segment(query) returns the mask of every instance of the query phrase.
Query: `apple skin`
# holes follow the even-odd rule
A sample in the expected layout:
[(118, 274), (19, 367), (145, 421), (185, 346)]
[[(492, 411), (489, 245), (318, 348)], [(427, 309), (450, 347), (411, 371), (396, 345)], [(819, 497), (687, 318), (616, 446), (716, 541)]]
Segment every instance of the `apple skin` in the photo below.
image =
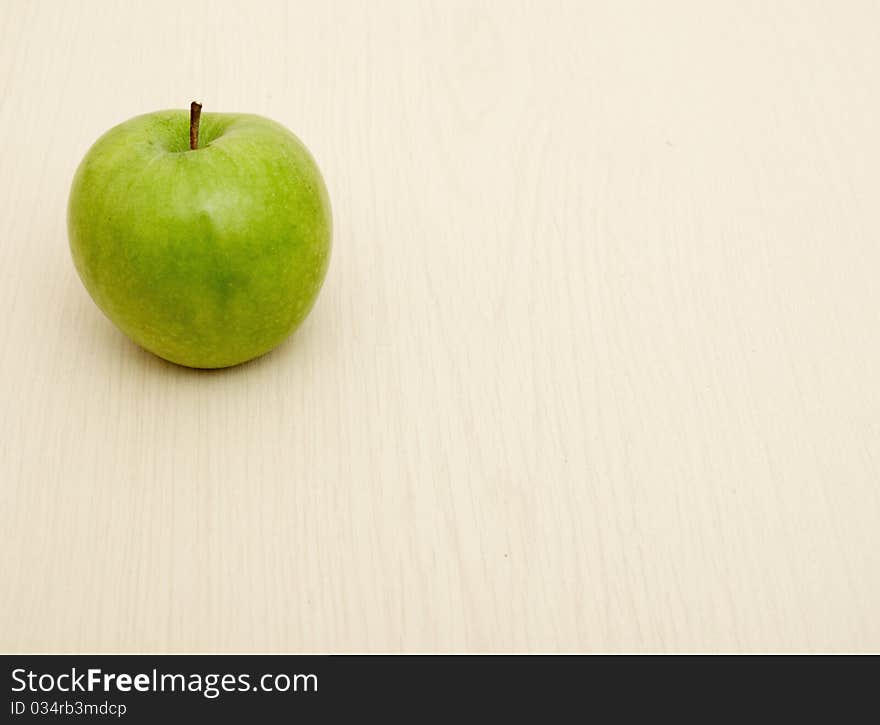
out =
[(330, 259), (332, 228), (330, 201), (320, 171), (305, 146), (288, 129), (266, 118), (246, 114), (202, 113), (198, 149), (189, 150), (189, 111), (168, 110), (135, 117), (109, 130), (88, 150), (73, 179), (68, 208), (68, 233), (73, 260), (86, 289), (106, 316), (133, 341), (168, 361), (195, 368), (218, 368), (236, 365), (264, 354), (285, 340), (308, 314), (320, 290)]

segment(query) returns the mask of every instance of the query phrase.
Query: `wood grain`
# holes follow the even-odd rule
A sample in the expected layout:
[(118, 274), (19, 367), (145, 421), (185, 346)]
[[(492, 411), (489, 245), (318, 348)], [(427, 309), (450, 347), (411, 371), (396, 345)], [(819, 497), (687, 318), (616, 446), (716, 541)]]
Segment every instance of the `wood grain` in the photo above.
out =
[[(0, 8), (0, 647), (9, 651), (875, 651), (880, 649), (880, 232), (879, 169), (880, 6), (870, 2), (226, 2), (61, 3), (6, 0)], [(65, 203), (73, 171), (90, 144), (108, 127), (138, 113), (186, 105), (196, 98), (212, 109), (261, 113), (287, 124), (309, 145), (324, 171), (335, 209), (335, 250), (327, 283), (310, 318), (288, 345), (249, 365), (218, 372), (196, 372), (165, 363), (129, 343), (98, 311), (75, 275), (66, 242)]]

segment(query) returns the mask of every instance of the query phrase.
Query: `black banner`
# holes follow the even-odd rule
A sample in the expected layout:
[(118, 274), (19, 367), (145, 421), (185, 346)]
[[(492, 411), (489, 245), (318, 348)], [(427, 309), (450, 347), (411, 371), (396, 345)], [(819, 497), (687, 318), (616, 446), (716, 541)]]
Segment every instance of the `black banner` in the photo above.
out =
[[(7, 698), (3, 705), (4, 721), (21, 723), (106, 722), (145, 723), (239, 721), (255, 718), (262, 722), (351, 717), (411, 722), (440, 716), (469, 720), (478, 715), (528, 717), (543, 722), (594, 719), (617, 721), (660, 716), (735, 714), (742, 716), (790, 715), (797, 706), (807, 705), (814, 716), (820, 713), (818, 695), (832, 695), (828, 658), (678, 657), (481, 656), (117, 655), (22, 655), (1, 657)], [(863, 682), (849, 674), (847, 692), (829, 711), (838, 721), (846, 709), (871, 690), (870, 672), (862, 669)]]

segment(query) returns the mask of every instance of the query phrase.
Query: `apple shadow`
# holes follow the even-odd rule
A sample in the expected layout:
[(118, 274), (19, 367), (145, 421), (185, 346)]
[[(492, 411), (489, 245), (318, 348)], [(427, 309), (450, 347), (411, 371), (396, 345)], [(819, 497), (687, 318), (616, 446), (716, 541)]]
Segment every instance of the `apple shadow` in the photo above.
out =
[(147, 368), (160, 369), (169, 374), (191, 377), (204, 376), (213, 378), (231, 374), (240, 371), (256, 369), (265, 363), (266, 359), (270, 357), (286, 345), (290, 340), (286, 341), (277, 347), (258, 357), (237, 365), (220, 368), (194, 368), (167, 360), (151, 352), (130, 340), (121, 332), (114, 328), (111, 323), (112, 332), (123, 338), (124, 342), (129, 348), (133, 348), (132, 356), (138, 359), (139, 364)]
[(182, 378), (204, 377), (209, 380), (231, 375), (250, 374), (270, 364), (278, 364), (283, 358), (288, 365), (305, 352), (309, 345), (315, 342), (316, 318), (320, 317), (319, 305), (314, 309), (294, 332), (278, 346), (256, 358), (237, 365), (223, 368), (194, 368), (168, 361), (135, 343), (113, 324), (94, 303), (85, 305), (80, 296), (84, 291), (77, 285), (70, 285), (68, 294), (77, 296), (66, 309), (78, 309), (80, 314), (95, 315), (88, 324), (91, 344), (102, 349), (100, 353), (107, 360), (121, 356), (127, 365), (133, 365), (146, 374), (159, 374)]
[(106, 336), (115, 338), (113, 345), (124, 346), (126, 357), (144, 371), (161, 371), (162, 374), (185, 378), (200, 377), (215, 379), (225, 376), (234, 376), (251, 373), (268, 365), (277, 364), (285, 359), (287, 364), (304, 352), (309, 343), (309, 338), (314, 338), (313, 327), (309, 319), (305, 320), (298, 329), (279, 345), (256, 358), (233, 366), (221, 368), (194, 368), (168, 361), (149, 351), (132, 341), (105, 318), (102, 327)]
[(308, 337), (313, 337), (310, 333), (311, 326), (305, 320), (300, 327), (278, 346), (257, 357), (245, 362), (232, 366), (221, 368), (195, 368), (175, 363), (162, 358), (131, 341), (111, 324), (111, 332), (123, 338), (124, 344), (133, 349), (132, 354), (145, 369), (161, 370), (167, 374), (186, 377), (204, 377), (213, 379), (225, 376), (250, 373), (263, 367), (278, 362), (283, 358), (299, 355)]

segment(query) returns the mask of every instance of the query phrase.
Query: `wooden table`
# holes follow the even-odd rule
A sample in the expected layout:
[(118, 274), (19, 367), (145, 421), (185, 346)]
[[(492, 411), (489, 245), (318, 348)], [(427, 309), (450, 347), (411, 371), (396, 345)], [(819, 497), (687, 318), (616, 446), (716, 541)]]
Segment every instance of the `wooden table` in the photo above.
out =
[[(7, 0), (0, 5), (0, 647), (9, 651), (863, 651), (880, 649), (880, 34), (880, 4), (856, 2), (227, 2), (60, 3)], [(324, 171), (335, 209), (335, 246), (327, 283), (311, 316), (291, 341), (259, 361), (226, 371), (200, 372), (169, 365), (134, 346), (101, 315), (78, 280), (67, 248), (65, 206), (72, 173), (91, 143), (110, 126), (141, 112), (188, 105), (195, 98), (211, 109), (270, 115), (293, 129), (310, 147)]]

